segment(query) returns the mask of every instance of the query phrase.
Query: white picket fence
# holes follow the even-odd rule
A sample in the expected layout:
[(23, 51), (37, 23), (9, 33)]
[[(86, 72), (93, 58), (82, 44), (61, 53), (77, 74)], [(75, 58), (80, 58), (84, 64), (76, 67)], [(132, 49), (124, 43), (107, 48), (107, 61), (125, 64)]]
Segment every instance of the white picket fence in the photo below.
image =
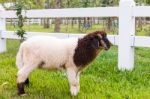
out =
[[(150, 37), (139, 36), (135, 36), (135, 17), (149, 17), (150, 15), (149, 10), (150, 12), (150, 7), (148, 6), (135, 6), (135, 2), (132, 0), (121, 0), (119, 6), (120, 7), (106, 7), (86, 8), (78, 8), (58, 9), (53, 9), (33, 10), (27, 10), (26, 14), (24, 13), (22, 14), (30, 18), (42, 18), (49, 17), (53, 18), (60, 17), (119, 17), (119, 35), (109, 35), (108, 37), (111, 42), (115, 45), (118, 45), (118, 68), (121, 70), (132, 70), (134, 66), (134, 48), (135, 46), (142, 47), (150, 47)], [(6, 23), (5, 19), (8, 18), (16, 18), (16, 16), (15, 11), (5, 11), (4, 9), (0, 9), (0, 52), (5, 52), (6, 50), (6, 39), (19, 39), (15, 33), (13, 32), (15, 31), (7, 31), (6, 28)], [(26, 37), (30, 37), (36, 35), (51, 35), (56, 36), (61, 38), (76, 37), (80, 37), (84, 35), (85, 34), (81, 34), (53, 33), (49, 33), (27, 32), (27, 33)]]

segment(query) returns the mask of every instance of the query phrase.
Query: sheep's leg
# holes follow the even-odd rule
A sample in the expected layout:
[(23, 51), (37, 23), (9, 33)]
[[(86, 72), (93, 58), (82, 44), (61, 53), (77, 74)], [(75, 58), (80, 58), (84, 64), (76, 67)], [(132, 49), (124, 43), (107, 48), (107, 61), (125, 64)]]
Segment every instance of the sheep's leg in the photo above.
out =
[(28, 77), (25, 81), (25, 85), (29, 86), (29, 79)]
[(80, 82), (79, 84), (80, 78), (80, 72), (78, 72), (76, 77), (78, 85), (77, 88), (79, 93), (80, 87)]
[(67, 71), (68, 78), (70, 86), (71, 95), (76, 96), (78, 94), (79, 90), (79, 76), (76, 71), (72, 68), (68, 68)]
[(17, 80), (18, 94), (19, 95), (24, 95), (25, 93), (24, 88), (24, 84), (28, 82), (27, 81), (29, 75), (32, 71), (32, 70), (36, 68), (32, 65), (26, 65), (21, 69), (19, 70)]

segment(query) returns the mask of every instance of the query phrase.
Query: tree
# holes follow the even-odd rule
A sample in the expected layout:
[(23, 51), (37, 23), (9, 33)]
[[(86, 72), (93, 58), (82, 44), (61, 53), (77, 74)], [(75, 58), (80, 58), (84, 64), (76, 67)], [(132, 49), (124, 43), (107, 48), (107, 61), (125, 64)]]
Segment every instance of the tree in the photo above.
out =
[[(60, 32), (61, 20), (61, 18), (56, 18), (55, 21), (55, 25), (54, 32)], [(56, 6), (55, 7), (56, 9), (61, 8), (61, 0), (56, 0)]]
[[(50, 26), (49, 22), (49, 18), (44, 18), (44, 28), (49, 28)], [(50, 0), (46, 0), (45, 5), (45, 9), (49, 9), (50, 7)]]
[[(115, 5), (114, 4), (114, 1), (112, 0), (101, 0), (102, 7), (111, 6)], [(108, 31), (109, 30), (111, 30), (112, 22), (112, 18), (104, 18), (106, 21)]]

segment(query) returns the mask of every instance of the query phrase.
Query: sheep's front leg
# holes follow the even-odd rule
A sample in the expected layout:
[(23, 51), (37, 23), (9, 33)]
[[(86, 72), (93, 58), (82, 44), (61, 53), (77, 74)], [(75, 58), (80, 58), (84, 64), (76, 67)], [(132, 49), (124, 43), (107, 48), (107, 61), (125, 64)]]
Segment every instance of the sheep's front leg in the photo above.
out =
[(78, 85), (77, 87), (78, 89), (78, 93), (80, 89), (80, 82), (79, 84), (80, 76), (80, 72), (78, 72), (76, 77)]
[(71, 95), (76, 96), (78, 94), (79, 90), (79, 74), (72, 68), (68, 68), (67, 71), (68, 78), (70, 86)]

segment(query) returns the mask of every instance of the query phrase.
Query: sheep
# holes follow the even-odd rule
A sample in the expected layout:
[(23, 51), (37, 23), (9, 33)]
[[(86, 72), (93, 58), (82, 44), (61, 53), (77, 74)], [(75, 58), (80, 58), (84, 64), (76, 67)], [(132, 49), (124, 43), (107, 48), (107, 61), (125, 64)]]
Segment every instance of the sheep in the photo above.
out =
[(49, 69), (49, 70), (54, 69), (61, 70), (65, 69), (66, 70), (70, 86), (70, 91), (72, 96), (76, 96), (78, 93), (80, 88), (79, 81), (79, 77), (80, 73), (87, 65), (93, 61), (102, 49), (107, 50), (110, 48), (111, 44), (107, 37), (106, 33), (102, 31), (96, 31), (92, 33), (90, 33), (81, 38), (75, 38), (61, 39), (49, 36), (35, 36), (28, 39), (21, 44), (18, 52), (16, 58), (16, 64), (18, 68), (17, 81), (18, 95), (25, 95), (24, 86), (29, 83), (28, 75), (36, 68)]

